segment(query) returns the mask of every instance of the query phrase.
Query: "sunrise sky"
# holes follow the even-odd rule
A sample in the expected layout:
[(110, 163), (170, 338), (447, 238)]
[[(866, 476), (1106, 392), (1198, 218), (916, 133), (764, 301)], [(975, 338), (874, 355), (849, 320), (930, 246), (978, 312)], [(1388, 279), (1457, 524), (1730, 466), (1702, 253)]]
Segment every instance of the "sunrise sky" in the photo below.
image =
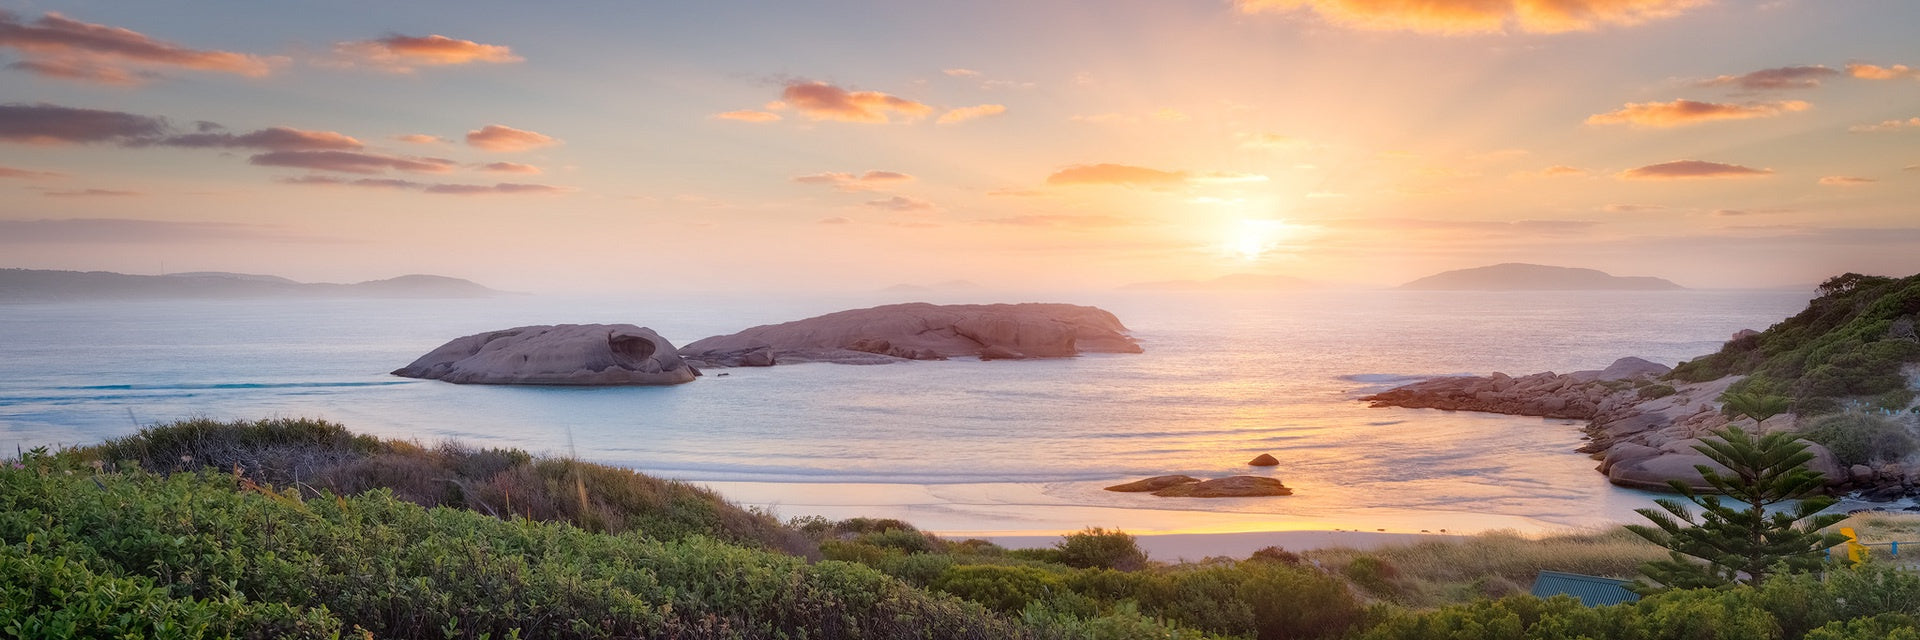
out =
[(1697, 288), (1809, 284), (1846, 270), (1904, 276), (1920, 271), (1920, 6), (1904, 0), (1158, 0), (919, 2), (0, 2), (0, 267), (161, 272), (228, 270), (334, 282), (433, 272), (523, 291), (844, 289), (963, 279), (998, 288), (1054, 290), (1259, 272), (1362, 285), (1392, 285), (1443, 270), (1518, 261), (1660, 276)]

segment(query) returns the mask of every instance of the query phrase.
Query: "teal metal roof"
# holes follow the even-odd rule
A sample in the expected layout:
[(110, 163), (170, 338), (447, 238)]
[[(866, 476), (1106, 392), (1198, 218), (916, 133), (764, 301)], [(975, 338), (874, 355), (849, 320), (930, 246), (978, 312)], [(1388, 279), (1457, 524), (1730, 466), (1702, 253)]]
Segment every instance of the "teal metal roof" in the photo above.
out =
[(1537, 597), (1544, 598), (1562, 594), (1573, 596), (1587, 606), (1604, 606), (1636, 601), (1640, 596), (1625, 588), (1631, 581), (1552, 571), (1540, 571), (1530, 593)]

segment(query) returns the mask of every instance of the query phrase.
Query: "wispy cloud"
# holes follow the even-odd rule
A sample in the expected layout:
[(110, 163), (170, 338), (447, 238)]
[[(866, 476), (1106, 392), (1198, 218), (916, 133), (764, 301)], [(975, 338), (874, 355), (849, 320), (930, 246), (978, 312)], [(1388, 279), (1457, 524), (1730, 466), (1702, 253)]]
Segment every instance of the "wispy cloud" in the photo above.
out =
[(817, 224), (836, 225), (841, 225), (853, 223), (853, 220), (847, 217), (841, 216), (834, 216), (817, 220)]
[(393, 73), (411, 73), (422, 67), (448, 66), (481, 63), (501, 64), (524, 61), (507, 46), (485, 44), (438, 35), (416, 36), (395, 35), (373, 40), (342, 42), (334, 46), (335, 59), (330, 63), (337, 66), (370, 68)]
[(1130, 165), (1102, 163), (1098, 164), (1072, 166), (1051, 174), (1046, 180), (1046, 184), (1055, 186), (1078, 185), (1116, 185), (1138, 187), (1171, 187), (1185, 185), (1191, 175), (1186, 171), (1166, 171)]
[(1272, 132), (1240, 132), (1235, 137), (1240, 140), (1241, 148), (1258, 149), (1302, 149), (1314, 147), (1313, 143), (1301, 138)]
[(249, 160), (253, 165), (285, 167), (358, 174), (376, 174), (391, 170), (415, 173), (448, 173), (457, 165), (453, 161), (441, 158), (396, 156), (376, 153), (343, 151), (275, 151), (251, 156)]
[(1595, 125), (1620, 124), (1649, 127), (1673, 127), (1719, 120), (1734, 120), (1770, 117), (1809, 109), (1810, 105), (1803, 101), (1758, 102), (1743, 104), (1713, 103), (1679, 99), (1669, 102), (1629, 103), (1619, 110), (1591, 116), (1584, 122)]
[(346, 179), (320, 175), (311, 175), (282, 179), (283, 183), (300, 185), (353, 187), (417, 191), (422, 193), (448, 195), (492, 195), (535, 194), (556, 195), (572, 192), (571, 188), (539, 184), (514, 183), (478, 184), (444, 184), (426, 183), (397, 179)]
[(533, 165), (509, 162), (494, 162), (481, 165), (477, 167), (480, 171), (495, 173), (505, 173), (534, 175), (543, 173), (542, 169)]
[(974, 106), (955, 108), (947, 111), (936, 120), (936, 124), (946, 125), (959, 123), (980, 118), (1002, 114), (1007, 110), (1005, 106), (1000, 104), (983, 104)]
[(1055, 215), (1033, 214), (980, 220), (984, 224), (1027, 227), (1077, 229), (1091, 229), (1119, 227), (1133, 225), (1133, 221), (1121, 217), (1108, 215)]
[(1609, 204), (1600, 208), (1604, 211), (1611, 213), (1641, 213), (1661, 211), (1666, 211), (1668, 207), (1661, 205), (1631, 204)]
[(19, 51), (25, 59), (14, 63), (8, 67), (46, 77), (114, 85), (130, 85), (142, 83), (156, 76), (152, 69), (179, 69), (261, 76), (268, 74), (277, 60), (235, 52), (194, 49), (158, 40), (132, 30), (78, 21), (57, 13), (48, 13), (30, 23), (11, 13), (0, 9), (0, 46)]
[(1877, 124), (1853, 126), (1849, 128), (1849, 132), (1864, 133), (1898, 131), (1905, 130), (1920, 130), (1920, 117), (1914, 117), (1904, 120), (1888, 120)]
[(828, 83), (813, 81), (798, 81), (785, 85), (782, 94), (782, 100), (776, 105), (782, 108), (793, 108), (812, 120), (864, 123), (889, 123), (895, 115), (907, 121), (919, 120), (934, 111), (933, 107), (916, 101), (877, 91), (850, 91)]
[(1679, 160), (1640, 167), (1624, 172), (1621, 177), (1631, 179), (1686, 179), (1756, 177), (1773, 174), (1771, 169), (1756, 169), (1737, 165), (1695, 160)]
[(769, 111), (747, 110), (736, 110), (715, 114), (711, 117), (716, 119), (755, 123), (763, 123), (779, 121), (784, 118), (780, 115)]
[(1825, 186), (1859, 186), (1871, 184), (1878, 180), (1863, 177), (1847, 176), (1826, 176), (1818, 179), (1818, 184)]
[(41, 192), (44, 197), (67, 198), (118, 197), (132, 197), (142, 195), (137, 191), (90, 188), (89, 189), (48, 191)]
[(545, 134), (498, 125), (490, 124), (478, 130), (469, 131), (465, 137), (466, 143), (471, 146), (485, 150), (499, 152), (516, 152), (557, 145), (560, 141)]
[(979, 71), (963, 68), (949, 68), (943, 70), (943, 74), (954, 77), (978, 77), (982, 75)]
[(897, 212), (907, 212), (930, 211), (936, 208), (934, 204), (922, 199), (906, 196), (894, 196), (889, 198), (865, 202), (866, 206)]
[(1538, 175), (1549, 177), (1576, 177), (1590, 175), (1588, 170), (1566, 165), (1553, 165), (1539, 171)]
[(159, 137), (167, 131), (167, 124), (161, 119), (114, 111), (74, 108), (41, 103), (0, 105), (0, 140), (39, 145), (95, 143), (124, 143)]
[(0, 178), (5, 178), (29, 180), (37, 180), (57, 178), (63, 177), (63, 174), (52, 172), (29, 170), (4, 166), (0, 166)]
[(1824, 79), (1840, 75), (1841, 71), (1822, 65), (1801, 65), (1760, 70), (1740, 75), (1724, 75), (1698, 82), (1698, 86), (1731, 86), (1747, 90), (1758, 91), (1796, 89), (1806, 89), (1818, 87)]
[(1138, 117), (1119, 113), (1101, 113), (1099, 114), (1077, 115), (1071, 116), (1069, 120), (1082, 123), (1102, 125), (1116, 125), (1137, 124), (1142, 120)]
[(912, 181), (915, 179), (913, 175), (892, 171), (870, 170), (860, 174), (841, 172), (831, 172), (798, 176), (791, 178), (793, 182), (805, 184), (831, 185), (837, 190), (850, 192), (875, 190)]
[(393, 140), (414, 144), (434, 144), (448, 142), (443, 138), (428, 134), (403, 134), (392, 136)]
[(1555, 33), (1593, 30), (1601, 27), (1631, 25), (1676, 16), (1693, 7), (1707, 4), (1705, 0), (1236, 0), (1235, 5), (1245, 13), (1310, 11), (1333, 23), (1353, 28), (1373, 30), (1399, 30), (1448, 35), (1501, 32), (1511, 30), (1538, 33)]
[(284, 127), (273, 127), (242, 134), (219, 132), (206, 132), (171, 136), (150, 142), (155, 145), (191, 148), (241, 148), (283, 151), (314, 150), (357, 150), (364, 146), (359, 140), (341, 133), (329, 131), (310, 131)]
[(1905, 65), (1899, 65), (1882, 66), (1866, 63), (1852, 63), (1846, 66), (1848, 74), (1855, 78), (1875, 80), (1890, 80), (1913, 77), (1920, 77), (1920, 71)]
[(182, 222), (105, 218), (72, 219), (0, 220), (0, 244), (149, 244), (238, 239), (253, 240), (314, 241), (317, 239), (286, 235), (269, 226), (218, 222)]

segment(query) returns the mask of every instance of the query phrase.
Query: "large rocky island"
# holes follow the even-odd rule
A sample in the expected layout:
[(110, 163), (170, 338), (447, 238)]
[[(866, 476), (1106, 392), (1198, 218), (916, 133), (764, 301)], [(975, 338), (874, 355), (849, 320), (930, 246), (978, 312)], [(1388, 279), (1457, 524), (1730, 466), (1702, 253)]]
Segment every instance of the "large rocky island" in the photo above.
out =
[(613, 385), (667, 385), (691, 382), (699, 373), (679, 357), (673, 345), (650, 329), (625, 324), (527, 326), (460, 337), (432, 351), (407, 366), (391, 372), (397, 376), (440, 380), (463, 384), (570, 385), (608, 386)]
[(1142, 349), (1113, 314), (1095, 307), (1052, 303), (953, 305), (907, 303), (844, 311), (786, 323), (758, 326), (733, 334), (704, 338), (680, 348), (680, 355), (702, 367), (765, 366), (781, 363), (826, 362), (849, 364), (880, 364), (912, 360), (941, 360), (957, 357), (975, 357), (985, 360), (1069, 357), (1085, 353), (1140, 353)]

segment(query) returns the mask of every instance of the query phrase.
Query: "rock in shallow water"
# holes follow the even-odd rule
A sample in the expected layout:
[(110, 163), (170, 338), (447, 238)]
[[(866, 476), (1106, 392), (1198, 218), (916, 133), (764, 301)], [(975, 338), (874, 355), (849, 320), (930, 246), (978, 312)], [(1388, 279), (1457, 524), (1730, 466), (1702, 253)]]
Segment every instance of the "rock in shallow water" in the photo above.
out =
[(1149, 478), (1129, 483), (1105, 487), (1104, 490), (1118, 492), (1151, 492), (1182, 484), (1197, 483), (1199, 479), (1184, 475), (1168, 475)]
[(1153, 492), (1152, 495), (1164, 497), (1185, 497), (1208, 498), (1238, 497), (1279, 496), (1292, 495), (1292, 490), (1284, 485), (1278, 479), (1253, 476), (1234, 476), (1223, 478), (1195, 483), (1178, 484)]
[(829, 362), (852, 364), (873, 364), (914, 360), (941, 360), (953, 357), (977, 357), (984, 360), (1069, 357), (1088, 352), (1141, 353), (1141, 349), (1114, 315), (1094, 307), (1066, 304), (939, 305), (911, 303), (844, 311), (781, 324), (758, 326), (734, 334), (705, 338), (682, 347), (682, 355), (705, 366), (740, 366), (747, 363), (739, 355), (767, 348), (778, 363)]
[(573, 385), (604, 386), (629, 385), (670, 385), (692, 381), (699, 373), (679, 357), (674, 346), (652, 330), (628, 324), (606, 325), (573, 325), (527, 326), (466, 336), (449, 342), (391, 374), (398, 376), (439, 380), (463, 384)]

